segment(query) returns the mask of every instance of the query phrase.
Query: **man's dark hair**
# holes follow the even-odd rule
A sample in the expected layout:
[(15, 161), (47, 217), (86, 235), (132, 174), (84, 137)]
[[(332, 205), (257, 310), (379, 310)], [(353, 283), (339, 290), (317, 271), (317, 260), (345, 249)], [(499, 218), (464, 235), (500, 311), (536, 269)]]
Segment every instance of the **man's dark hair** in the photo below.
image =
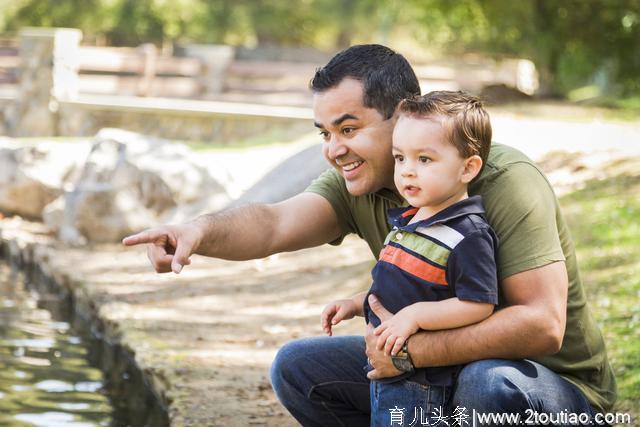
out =
[(318, 69), (310, 83), (311, 90), (315, 92), (322, 92), (337, 86), (346, 78), (351, 78), (361, 81), (363, 85), (364, 95), (363, 104), (367, 107), (376, 109), (386, 120), (392, 117), (397, 105), (402, 99), (414, 97), (420, 94), (420, 89), (417, 77), (407, 60), (401, 55), (382, 45), (371, 44), (352, 46), (336, 54), (325, 66)]

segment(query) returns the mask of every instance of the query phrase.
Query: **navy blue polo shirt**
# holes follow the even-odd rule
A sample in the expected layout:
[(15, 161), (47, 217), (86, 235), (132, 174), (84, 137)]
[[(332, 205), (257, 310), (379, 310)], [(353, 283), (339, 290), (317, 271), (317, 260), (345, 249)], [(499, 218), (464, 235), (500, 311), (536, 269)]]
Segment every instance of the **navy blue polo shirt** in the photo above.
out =
[[(388, 220), (392, 228), (386, 239), (378, 261), (372, 272), (373, 282), (368, 294), (374, 293), (385, 307), (394, 314), (406, 306), (423, 301), (439, 301), (454, 297), (463, 300), (480, 302), (496, 305), (498, 301), (496, 256), (497, 252), (497, 237), (485, 219), (481, 196), (473, 196), (452, 205), (427, 219), (408, 224), (419, 209), (413, 207), (388, 209)], [(417, 369), (411, 376), (411, 380), (424, 384), (453, 385), (459, 366)], [(365, 320), (375, 326), (380, 325), (380, 320), (371, 310), (365, 297), (364, 308)], [(396, 380), (409, 377), (402, 375), (389, 380)]]

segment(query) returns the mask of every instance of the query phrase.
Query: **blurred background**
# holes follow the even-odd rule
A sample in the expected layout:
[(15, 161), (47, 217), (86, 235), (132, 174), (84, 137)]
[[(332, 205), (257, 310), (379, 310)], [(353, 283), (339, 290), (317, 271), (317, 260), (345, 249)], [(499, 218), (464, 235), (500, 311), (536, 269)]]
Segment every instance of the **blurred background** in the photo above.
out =
[[(200, 214), (255, 201), (274, 202), (300, 192), (327, 166), (320, 153), (320, 138), (313, 129), (309, 80), (337, 51), (358, 43), (384, 43), (408, 58), (419, 78), (423, 92), (440, 89), (465, 90), (481, 96), (489, 106), (495, 141), (518, 147), (538, 163), (554, 187), (571, 228), (590, 305), (604, 334), (618, 381), (620, 398), (615, 411), (640, 415), (640, 54), (640, 0), (298, 0), (0, 0), (0, 237), (10, 242), (15, 230), (43, 226), (40, 234), (54, 240), (50, 259), (63, 259), (56, 268), (74, 271), (91, 316), (112, 322), (114, 334), (137, 354), (101, 367), (123, 395), (122, 366), (142, 360), (147, 364), (143, 383), (161, 387), (162, 420), (176, 425), (206, 423), (293, 425), (271, 392), (266, 373), (277, 349), (292, 338), (319, 334), (317, 318), (327, 299), (368, 289), (372, 260), (362, 243), (353, 238), (339, 248), (323, 248), (244, 264), (200, 259), (178, 277), (154, 276), (139, 250), (124, 251), (117, 243), (121, 237), (159, 223), (186, 221)], [(53, 343), (51, 329), (40, 337), (22, 324), (35, 304), (26, 292), (15, 298), (17, 280), (1, 270), (0, 296), (9, 312), (1, 315), (0, 352), (8, 366), (0, 377), (0, 423), (11, 425), (131, 424), (127, 407), (111, 395), (117, 411), (105, 407), (107, 398), (83, 395), (56, 407), (48, 394), (79, 390), (55, 381), (102, 384), (95, 371), (73, 380), (51, 376), (61, 352), (82, 353)], [(359, 323), (342, 331), (361, 334)], [(241, 315), (229, 316), (228, 307), (235, 307)], [(21, 363), (36, 363), (34, 374)], [(145, 410), (138, 422), (149, 422)], [(75, 342), (75, 336), (56, 339)]]

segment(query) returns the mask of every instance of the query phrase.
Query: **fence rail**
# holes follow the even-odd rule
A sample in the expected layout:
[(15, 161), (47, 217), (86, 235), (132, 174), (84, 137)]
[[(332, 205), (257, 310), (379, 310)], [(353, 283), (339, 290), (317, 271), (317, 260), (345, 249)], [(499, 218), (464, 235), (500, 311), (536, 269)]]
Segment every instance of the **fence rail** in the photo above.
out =
[[(78, 87), (81, 94), (163, 97), (172, 97), (192, 99), (210, 99), (208, 68), (212, 66), (200, 57), (162, 55), (153, 44), (144, 44), (137, 47), (106, 47), (80, 46), (79, 51)], [(232, 60), (223, 72), (224, 80), (220, 87), (223, 91), (252, 94), (281, 92), (296, 93), (306, 92), (309, 79), (319, 64), (285, 61), (251, 60)], [(463, 61), (425, 64), (417, 64), (414, 68), (425, 89), (442, 88), (462, 88), (473, 91), (480, 90), (484, 85), (503, 84), (531, 93), (534, 89), (522, 87), (518, 59), (494, 64), (486, 61), (478, 64), (470, 64)], [(21, 60), (17, 43), (2, 39), (0, 45), (0, 92), (13, 91), (18, 82)]]

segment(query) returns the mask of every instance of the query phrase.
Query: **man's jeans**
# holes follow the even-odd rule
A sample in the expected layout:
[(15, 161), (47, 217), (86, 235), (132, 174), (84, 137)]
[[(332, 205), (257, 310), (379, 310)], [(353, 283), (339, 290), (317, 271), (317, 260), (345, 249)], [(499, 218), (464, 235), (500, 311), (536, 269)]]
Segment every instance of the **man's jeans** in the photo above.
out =
[(449, 420), (450, 414), (449, 400), (452, 387), (422, 385), (413, 381), (402, 380), (390, 383), (385, 383), (377, 381), (370, 381), (370, 398), (371, 406), (370, 423), (371, 427), (409, 426), (434, 425), (447, 426), (443, 421)]
[[(367, 362), (364, 339), (360, 336), (306, 338), (287, 343), (277, 354), (271, 370), (271, 382), (278, 398), (291, 414), (304, 426), (369, 426), (371, 409), (370, 402), (370, 382), (365, 375)], [(460, 372), (450, 406), (469, 415), (468, 425), (474, 425), (471, 419), (472, 411), (476, 414), (503, 413), (517, 413), (527, 416), (533, 412), (551, 414), (561, 413), (576, 414), (586, 413), (593, 415), (593, 410), (583, 394), (573, 385), (543, 366), (528, 360), (514, 361), (499, 359), (477, 361), (468, 365)], [(393, 424), (409, 426), (414, 417), (414, 408), (404, 408), (403, 424)], [(398, 402), (397, 407), (402, 408), (413, 403)]]

